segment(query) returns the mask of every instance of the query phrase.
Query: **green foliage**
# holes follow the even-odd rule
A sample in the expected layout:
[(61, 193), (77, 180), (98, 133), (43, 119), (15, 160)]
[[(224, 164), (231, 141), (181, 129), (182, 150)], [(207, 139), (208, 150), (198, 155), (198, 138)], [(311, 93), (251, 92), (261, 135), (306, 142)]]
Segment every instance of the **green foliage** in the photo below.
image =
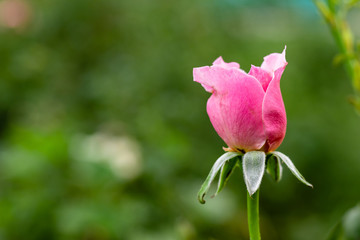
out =
[(319, 0), (314, 0), (320, 12), (328, 24), (331, 30), (333, 36), (337, 44), (341, 54), (335, 58), (335, 62), (338, 62), (340, 58), (342, 62), (343, 61), (350, 78), (352, 82), (353, 87), (355, 91), (355, 97), (351, 99), (351, 103), (360, 111), (360, 63), (359, 52), (355, 44), (354, 35), (348, 23), (347, 16), (349, 12), (360, 1), (356, 0), (347, 1), (345, 0), (329, 0), (325, 1)]
[(341, 221), (337, 224), (336, 225), (331, 232), (328, 237), (327, 240), (355, 240), (360, 239), (360, 205), (357, 205), (351, 209), (346, 212)]

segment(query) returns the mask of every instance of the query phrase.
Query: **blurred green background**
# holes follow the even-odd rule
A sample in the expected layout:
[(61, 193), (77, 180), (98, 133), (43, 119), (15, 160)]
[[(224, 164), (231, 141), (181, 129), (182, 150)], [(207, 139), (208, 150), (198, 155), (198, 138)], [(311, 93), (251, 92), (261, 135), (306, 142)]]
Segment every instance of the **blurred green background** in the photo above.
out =
[[(347, 101), (353, 90), (343, 68), (332, 63), (337, 51), (334, 41), (311, 1), (294, 1), (186, 0), (180, 1), (158, 0), (74, 0), (30, 1), (1, 0), (0, 5), (0, 240), (76, 239), (97, 240), (113, 239), (136, 240), (248, 239), (246, 213), (246, 190), (240, 169), (236, 171), (221, 194), (202, 205), (197, 202), (196, 194), (214, 162), (222, 153), (224, 144), (214, 131), (206, 113), (206, 102), (209, 96), (192, 78), (192, 68), (211, 64), (220, 55), (227, 61), (238, 61), (247, 72), (251, 64), (260, 65), (264, 56), (273, 52), (281, 52), (286, 44), (288, 65), (283, 76), (281, 85), (288, 118), (287, 136), (279, 150), (288, 155), (307, 179), (314, 185), (314, 190), (303, 186), (285, 167), (283, 180), (276, 185), (267, 175), (263, 180), (260, 203), (262, 236), (264, 240), (323, 240), (346, 211), (360, 202), (360, 118)], [(359, 22), (359, 11), (350, 15), (353, 25)]]

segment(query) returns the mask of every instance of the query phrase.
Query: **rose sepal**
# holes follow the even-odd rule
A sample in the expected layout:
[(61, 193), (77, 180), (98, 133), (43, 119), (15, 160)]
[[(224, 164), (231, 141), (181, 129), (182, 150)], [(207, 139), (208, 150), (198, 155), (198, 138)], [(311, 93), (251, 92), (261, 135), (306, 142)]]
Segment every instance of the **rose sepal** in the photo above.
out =
[[(204, 198), (210, 188), (211, 185), (214, 180), (221, 169), (221, 173), (218, 184), (218, 188), (214, 196), (218, 193), (219, 193), (226, 183), (229, 177), (233, 170), (236, 166), (236, 161), (238, 161), (238, 159), (237, 158), (234, 165), (230, 160), (242, 155), (242, 153), (240, 152), (226, 152), (216, 160), (208, 175), (206, 179), (202, 185), (198, 193), (198, 199), (201, 204), (204, 204), (205, 202)], [(230, 165), (225, 165), (229, 162)]]
[(271, 154), (277, 158), (282, 160), (292, 173), (296, 178), (306, 185), (313, 188), (313, 185), (310, 183), (306, 181), (306, 180), (298, 170), (290, 159), (289, 157), (282, 153), (277, 151), (276, 151), (269, 153)]
[(270, 175), (272, 179), (278, 182), (281, 180), (282, 174), (282, 169), (281, 160), (288, 167), (295, 177), (299, 179), (303, 183), (308, 186), (313, 187), (313, 185), (305, 180), (305, 179), (295, 166), (288, 156), (280, 152), (276, 151), (268, 153), (261, 151), (252, 151), (244, 153), (238, 152), (226, 152), (216, 160), (207, 177), (200, 189), (198, 193), (198, 199), (200, 203), (204, 204), (205, 202), (204, 198), (209, 190), (212, 183), (220, 172), (216, 193), (211, 197), (215, 197), (223, 188), (226, 184), (234, 170), (237, 166), (242, 165), (245, 184), (249, 195), (252, 196), (260, 187), (265, 170)]
[(268, 154), (266, 157), (266, 171), (275, 182), (279, 182), (280, 181), (282, 177), (282, 173), (283, 169), (281, 163), (281, 159), (277, 157), (272, 154)]
[(265, 171), (265, 164), (266, 156), (265, 152), (261, 151), (251, 151), (245, 153), (242, 159), (242, 162), (244, 178), (248, 193), (251, 197), (259, 188)]
[(221, 168), (221, 169), (218, 182), (217, 190), (215, 194), (211, 197), (214, 197), (221, 191), (228, 181), (232, 173), (234, 172), (235, 168), (239, 166), (239, 163), (241, 159), (241, 158), (240, 154), (238, 157), (235, 157), (226, 161), (224, 165)]

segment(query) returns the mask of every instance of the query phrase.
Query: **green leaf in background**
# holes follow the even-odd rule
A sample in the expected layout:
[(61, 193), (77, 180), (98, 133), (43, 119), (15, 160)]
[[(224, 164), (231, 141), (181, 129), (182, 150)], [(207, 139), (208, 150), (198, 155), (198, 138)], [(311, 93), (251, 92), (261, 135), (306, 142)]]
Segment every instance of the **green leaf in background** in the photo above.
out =
[(267, 160), (266, 165), (266, 169), (267, 173), (271, 176), (274, 181), (278, 182), (281, 180), (282, 174), (282, 167), (280, 159), (276, 156), (272, 155), (270, 155)]
[(308, 186), (312, 187), (314, 186), (305, 180), (305, 179), (297, 169), (290, 159), (289, 157), (288, 157), (284, 154), (280, 152), (276, 151), (273, 152), (273, 156), (274, 155), (282, 160), (287, 166), (293, 174), (296, 177), (303, 183)]
[(258, 189), (261, 183), (262, 178), (264, 174), (265, 168), (265, 162), (266, 156), (264, 152), (260, 151), (253, 151), (245, 153), (245, 154), (243, 158), (243, 166), (244, 178), (246, 185), (248, 191), (250, 196), (254, 194)]
[(210, 187), (212, 183), (219, 171), (226, 162), (231, 159), (240, 155), (242, 153), (234, 152), (227, 152), (217, 159), (209, 173), (205, 181), (201, 187), (198, 193), (198, 199), (201, 204), (204, 204), (205, 202), (204, 198)]
[(221, 191), (226, 184), (230, 177), (233, 172), (237, 166), (238, 160), (239, 162), (239, 157), (235, 157), (226, 162), (225, 163), (222, 167), (221, 170), (218, 183), (218, 187), (216, 192), (214, 195), (214, 197)]
[(347, 211), (341, 221), (335, 225), (327, 239), (328, 240), (359, 240), (360, 238), (360, 204), (358, 204), (358, 205), (351, 209)]
[(340, 222), (336, 224), (332, 230), (330, 234), (326, 240), (344, 240), (344, 232), (343, 227), (341, 222)]
[(358, 205), (351, 209), (346, 213), (344, 217), (343, 222), (344, 231), (346, 239), (353, 240), (359, 240), (360, 238), (360, 204), (358, 204)]

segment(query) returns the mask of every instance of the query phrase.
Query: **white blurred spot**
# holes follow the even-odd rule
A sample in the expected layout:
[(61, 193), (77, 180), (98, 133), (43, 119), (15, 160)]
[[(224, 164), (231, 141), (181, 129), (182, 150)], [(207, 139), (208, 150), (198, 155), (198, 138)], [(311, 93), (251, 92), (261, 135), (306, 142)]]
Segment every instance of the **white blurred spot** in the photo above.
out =
[(139, 175), (142, 168), (140, 147), (136, 141), (127, 136), (116, 136), (103, 133), (95, 133), (95, 134), (88, 136), (77, 138), (72, 147), (72, 153), (75, 158), (88, 161), (103, 162), (109, 165), (114, 174), (123, 179), (132, 179)]

